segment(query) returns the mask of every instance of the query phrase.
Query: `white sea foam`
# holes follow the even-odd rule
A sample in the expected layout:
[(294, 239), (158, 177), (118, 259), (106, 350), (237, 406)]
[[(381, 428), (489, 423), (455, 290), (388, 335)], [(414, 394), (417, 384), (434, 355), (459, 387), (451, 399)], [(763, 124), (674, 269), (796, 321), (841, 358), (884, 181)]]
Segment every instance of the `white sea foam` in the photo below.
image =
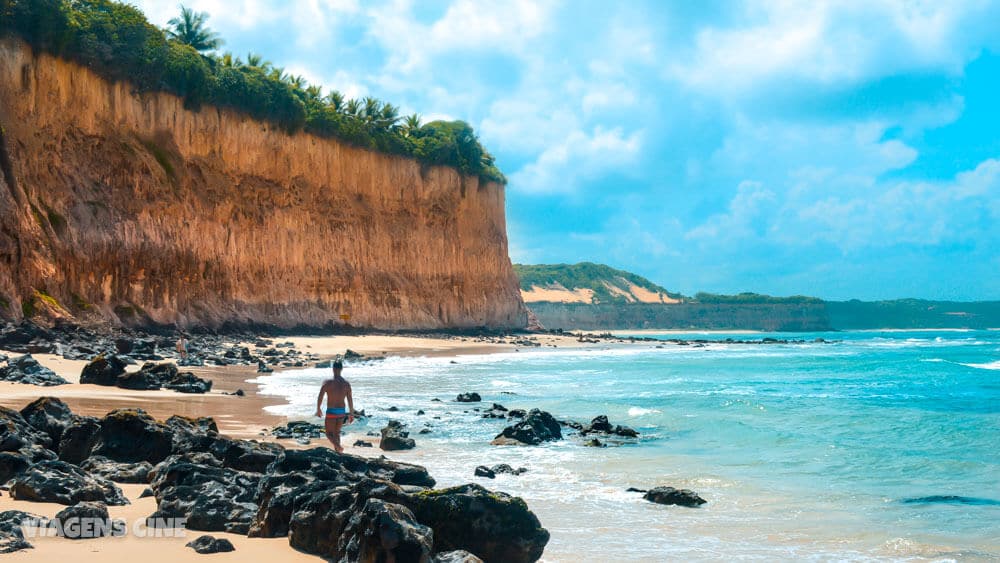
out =
[(637, 417), (645, 415), (652, 414), (662, 413), (662, 411), (654, 409), (643, 408), (639, 407), (631, 407), (628, 411), (628, 416), (633, 417)]
[(1000, 370), (1000, 360), (997, 361), (984, 363), (960, 363), (960, 365), (978, 369), (993, 370)]

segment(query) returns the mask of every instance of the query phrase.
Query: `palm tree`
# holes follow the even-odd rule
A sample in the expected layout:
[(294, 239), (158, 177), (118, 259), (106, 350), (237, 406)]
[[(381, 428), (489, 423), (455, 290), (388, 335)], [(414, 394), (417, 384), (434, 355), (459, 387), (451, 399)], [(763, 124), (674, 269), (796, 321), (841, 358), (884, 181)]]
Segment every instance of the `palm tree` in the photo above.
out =
[(334, 90), (327, 95), (326, 100), (329, 105), (336, 111), (340, 112), (344, 106), (344, 98), (343, 94), (338, 91)]
[(286, 79), (288, 84), (297, 90), (304, 90), (307, 84), (305, 79), (301, 76), (287, 76)]
[(356, 99), (352, 99), (347, 102), (345, 109), (346, 114), (356, 118), (361, 118), (362, 108), (361, 103)]
[(237, 57), (234, 58), (233, 54), (230, 52), (226, 52), (218, 59), (220, 63), (223, 67), (232, 68), (240, 68), (243, 64), (241, 60)]
[(388, 132), (396, 129), (396, 125), (400, 118), (398, 114), (398, 108), (389, 103), (387, 103), (382, 106), (380, 114), (377, 120), (379, 126)]
[(270, 62), (264, 60), (261, 55), (251, 52), (247, 56), (247, 66), (252, 67), (264, 69), (268, 68), (270, 66)]
[(317, 101), (322, 100), (322, 87), (318, 85), (309, 85), (305, 90), (306, 95), (309, 99)]
[(363, 117), (366, 123), (371, 124), (380, 116), (381, 108), (381, 102), (377, 99), (369, 96), (364, 99)]
[(408, 136), (412, 136), (421, 128), (421, 116), (417, 112), (404, 118), (403, 128), (406, 135)]
[(197, 13), (181, 5), (181, 16), (169, 20), (167, 33), (172, 38), (191, 47), (200, 52), (215, 50), (223, 44), (222, 39), (206, 25), (208, 14), (204, 12)]

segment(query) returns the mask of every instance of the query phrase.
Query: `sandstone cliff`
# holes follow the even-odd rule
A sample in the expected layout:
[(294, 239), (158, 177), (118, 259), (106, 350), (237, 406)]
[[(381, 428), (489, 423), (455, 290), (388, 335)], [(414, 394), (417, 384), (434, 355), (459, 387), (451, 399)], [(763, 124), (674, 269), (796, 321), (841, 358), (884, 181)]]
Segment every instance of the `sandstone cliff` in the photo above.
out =
[(16, 319), (39, 310), (93, 320), (215, 326), (228, 322), (319, 326), (332, 322), (380, 328), (522, 327), (527, 318), (507, 252), (503, 186), (464, 176), (447, 167), (424, 167), (412, 160), (358, 149), (336, 141), (285, 132), (229, 111), (206, 107), (197, 112), (185, 110), (181, 99), (164, 93), (136, 93), (128, 83), (110, 83), (78, 65), (32, 51), (19, 41), (0, 41), (0, 293), (0, 316)]

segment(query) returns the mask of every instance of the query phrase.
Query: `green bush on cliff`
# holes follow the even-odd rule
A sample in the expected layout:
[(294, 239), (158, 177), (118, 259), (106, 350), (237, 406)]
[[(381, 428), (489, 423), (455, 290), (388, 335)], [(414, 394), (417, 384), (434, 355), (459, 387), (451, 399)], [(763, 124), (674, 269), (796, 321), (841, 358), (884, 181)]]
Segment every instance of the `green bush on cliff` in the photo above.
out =
[(169, 34), (149, 23), (142, 12), (133, 6), (109, 0), (0, 0), (0, 34), (20, 36), (34, 48), (78, 62), (112, 80), (127, 80), (141, 91), (168, 91), (183, 97), (188, 108), (197, 109), (204, 103), (230, 108), (275, 124), (290, 133), (302, 130), (316, 135), (335, 138), (363, 148), (412, 157), (426, 164), (451, 166), (466, 174), (503, 183), (507, 181), (495, 164), (494, 158), (482, 147), (471, 127), (463, 121), (448, 122), (436, 121), (421, 126), (415, 115), (402, 124), (396, 107), (372, 98), (346, 101), (336, 90), (323, 97), (319, 86), (309, 86), (303, 78), (293, 76), (252, 54), (244, 61), (228, 53), (221, 55), (200, 54), (221, 43), (205, 24), (207, 16), (182, 8), (182, 17), (172, 20)]

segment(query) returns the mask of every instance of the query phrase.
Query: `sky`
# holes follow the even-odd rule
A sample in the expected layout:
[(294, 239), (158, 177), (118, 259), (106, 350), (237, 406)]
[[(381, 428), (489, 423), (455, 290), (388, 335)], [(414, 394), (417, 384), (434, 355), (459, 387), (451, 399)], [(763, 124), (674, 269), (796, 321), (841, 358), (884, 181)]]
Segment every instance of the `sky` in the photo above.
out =
[[(1000, 29), (1000, 2), (956, 1), (625, 1), (188, 0), (184, 5), (209, 14), (209, 25), (227, 41), (222, 50), (245, 56), (250, 50), (312, 83), (356, 97), (371, 95), (431, 119), (463, 119), (472, 124), (507, 176), (507, 217), (511, 259), (519, 263), (599, 262), (638, 273), (677, 292), (803, 294), (832, 299), (885, 299), (907, 297), (960, 300), (1000, 299)], [(178, 12), (177, 2), (142, 0), (133, 2), (161, 27)]]

